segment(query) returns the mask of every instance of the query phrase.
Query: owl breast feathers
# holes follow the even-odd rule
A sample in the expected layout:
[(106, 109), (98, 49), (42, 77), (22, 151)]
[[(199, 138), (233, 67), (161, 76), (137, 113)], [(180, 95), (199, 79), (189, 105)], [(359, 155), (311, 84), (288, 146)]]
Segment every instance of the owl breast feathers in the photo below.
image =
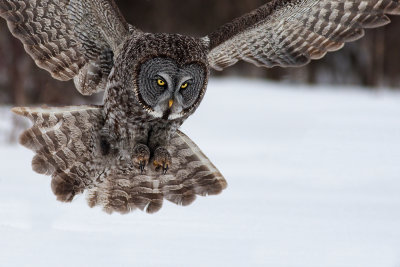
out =
[(138, 208), (152, 213), (160, 209), (164, 198), (177, 204), (188, 205), (199, 195), (211, 195), (219, 193), (228, 186), (223, 176), (193, 142), (178, 129), (186, 119), (196, 111), (206, 92), (210, 69), (222, 70), (241, 60), (263, 67), (299, 67), (322, 57), (327, 53), (342, 48), (346, 42), (354, 41), (362, 37), (365, 29), (383, 26), (390, 22), (388, 15), (400, 15), (400, 0), (272, 0), (255, 10), (221, 27), (203, 38), (198, 38), (175, 34), (155, 34), (143, 32), (126, 22), (113, 0), (1, 0), (0, 5), (0, 16), (5, 19), (12, 34), (19, 39), (38, 66), (50, 72), (54, 78), (65, 81), (73, 79), (77, 90), (85, 96), (106, 90), (103, 106), (75, 106), (60, 108), (15, 108), (13, 112), (31, 119), (34, 125), (21, 135), (21, 143), (36, 152), (32, 164), (34, 171), (52, 176), (52, 190), (60, 201), (72, 201), (75, 195), (86, 192), (89, 206), (101, 206), (108, 212), (115, 211), (125, 213)]

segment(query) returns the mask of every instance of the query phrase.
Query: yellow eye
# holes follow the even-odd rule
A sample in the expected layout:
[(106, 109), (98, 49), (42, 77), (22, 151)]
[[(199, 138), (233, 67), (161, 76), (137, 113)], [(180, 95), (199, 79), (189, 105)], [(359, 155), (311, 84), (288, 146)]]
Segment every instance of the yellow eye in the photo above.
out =
[(186, 89), (188, 87), (188, 83), (185, 83), (181, 85), (181, 89)]
[(157, 82), (158, 85), (161, 86), (165, 86), (166, 84), (166, 82), (164, 80), (160, 79), (158, 79)]

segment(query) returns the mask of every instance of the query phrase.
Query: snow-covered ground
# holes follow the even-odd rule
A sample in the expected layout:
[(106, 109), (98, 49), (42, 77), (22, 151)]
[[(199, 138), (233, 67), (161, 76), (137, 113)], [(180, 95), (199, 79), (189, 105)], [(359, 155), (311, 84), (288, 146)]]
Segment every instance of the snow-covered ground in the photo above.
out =
[(63, 204), (56, 201), (50, 190), (50, 178), (35, 174), (30, 168), (31, 152), (19, 146), (0, 145), (0, 266), (97, 266), (203, 266), (336, 267), (400, 267), (400, 93), (368, 91), (355, 88), (314, 88), (236, 79), (214, 79), (210, 83), (207, 95), (197, 113), (184, 124), (183, 130), (198, 144), (225, 176), (230, 186), (219, 196), (199, 198), (189, 207), (181, 207), (165, 202), (163, 208), (155, 216), (137, 212), (126, 215), (109, 215), (87, 206), (83, 195), (70, 204)]

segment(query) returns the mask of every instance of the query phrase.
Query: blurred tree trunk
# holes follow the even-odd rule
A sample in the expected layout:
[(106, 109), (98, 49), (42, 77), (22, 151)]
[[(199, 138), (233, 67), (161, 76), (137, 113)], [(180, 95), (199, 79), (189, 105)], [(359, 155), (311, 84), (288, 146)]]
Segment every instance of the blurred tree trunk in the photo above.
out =
[(8, 68), (9, 72), (9, 77), (11, 82), (11, 86), (13, 94), (13, 102), (18, 106), (22, 106), (26, 104), (26, 100), (24, 90), (24, 81), (27, 75), (26, 71), (25, 63), (21, 59), (20, 55), (25, 52), (21, 47), (20, 42), (16, 38), (12, 38), (11, 43), (12, 43), (10, 52), (11, 56), (11, 63)]
[(385, 29), (383, 28), (378, 30), (371, 32), (371, 40), (370, 44), (371, 48), (370, 50), (371, 56), (371, 62), (368, 66), (368, 76), (366, 80), (366, 85), (375, 87), (384, 85), (384, 74), (385, 52)]

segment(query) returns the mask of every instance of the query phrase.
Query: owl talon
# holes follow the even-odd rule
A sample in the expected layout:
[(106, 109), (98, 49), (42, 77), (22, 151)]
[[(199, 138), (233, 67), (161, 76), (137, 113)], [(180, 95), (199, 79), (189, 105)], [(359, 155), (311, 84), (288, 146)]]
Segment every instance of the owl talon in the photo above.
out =
[(169, 153), (166, 148), (160, 147), (156, 149), (154, 155), (154, 159), (153, 163), (155, 167), (156, 171), (162, 171), (162, 174), (165, 175), (169, 169), (171, 162), (171, 157)]
[(145, 168), (147, 165), (149, 161), (150, 157), (150, 151), (148, 147), (146, 145), (142, 144), (137, 144), (139, 145), (136, 145), (133, 151), (133, 160), (134, 166), (140, 170), (140, 171), (142, 175), (145, 171)]
[(165, 176), (169, 168), (168, 164), (164, 164), (163, 169), (163, 173)]
[(144, 173), (145, 165), (146, 167), (146, 162), (145, 161), (141, 161), (139, 164), (139, 168), (141, 172), (142, 175)]

